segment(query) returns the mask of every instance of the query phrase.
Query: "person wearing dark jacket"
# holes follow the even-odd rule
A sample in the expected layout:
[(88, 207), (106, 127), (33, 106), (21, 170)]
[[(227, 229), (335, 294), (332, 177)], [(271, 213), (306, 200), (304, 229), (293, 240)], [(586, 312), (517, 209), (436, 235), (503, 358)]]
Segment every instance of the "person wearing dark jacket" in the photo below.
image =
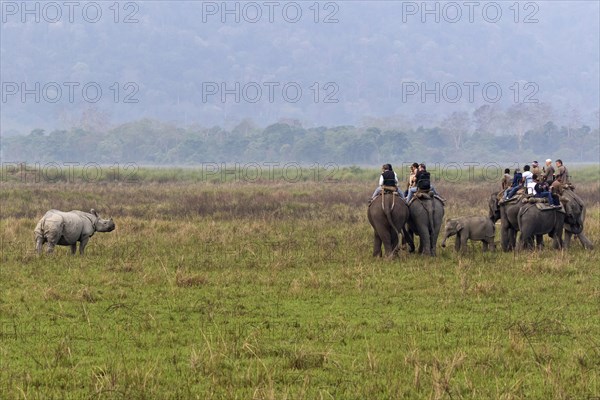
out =
[(371, 201), (375, 199), (381, 192), (383, 186), (391, 187), (395, 187), (400, 197), (404, 200), (404, 196), (397, 186), (398, 182), (397, 174), (393, 170), (392, 165), (388, 163), (382, 166), (382, 173), (379, 179), (379, 186), (375, 190), (372, 196)]
[(408, 202), (412, 199), (413, 195), (419, 190), (428, 191), (433, 191), (434, 195), (438, 195), (435, 189), (431, 183), (430, 173), (426, 169), (426, 165), (423, 163), (421, 163), (415, 177), (416, 182), (416, 186), (409, 189), (408, 194), (406, 200)]
[(539, 198), (546, 198), (548, 199), (548, 203), (553, 206), (560, 206), (559, 202), (555, 200), (550, 190), (550, 188), (547, 182), (545, 182), (547, 181), (537, 182), (534, 188), (534, 197)]
[(520, 188), (522, 188), (522, 174), (519, 168), (516, 168), (514, 172), (513, 179), (511, 187), (506, 190), (504, 199), (507, 200), (513, 197)]

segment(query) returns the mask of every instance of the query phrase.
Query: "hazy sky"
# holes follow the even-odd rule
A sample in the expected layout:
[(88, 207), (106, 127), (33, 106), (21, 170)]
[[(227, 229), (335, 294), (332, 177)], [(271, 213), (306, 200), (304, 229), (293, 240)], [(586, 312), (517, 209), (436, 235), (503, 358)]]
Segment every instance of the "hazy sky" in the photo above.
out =
[(470, 2), (337, 1), (331, 2), (183, 2), (25, 2), (2, 1), (0, 40), (2, 94), (1, 131), (64, 128), (76, 123), (87, 112), (102, 114), (111, 124), (148, 117), (185, 124), (230, 125), (249, 117), (264, 125), (282, 118), (297, 118), (307, 126), (360, 123), (364, 118), (402, 115), (414, 119), (435, 119), (457, 110), (470, 112), (485, 104), (507, 107), (516, 103), (537, 101), (552, 104), (558, 119), (568, 109), (577, 108), (585, 122), (595, 124), (599, 107), (600, 67), (600, 10), (598, 1)]

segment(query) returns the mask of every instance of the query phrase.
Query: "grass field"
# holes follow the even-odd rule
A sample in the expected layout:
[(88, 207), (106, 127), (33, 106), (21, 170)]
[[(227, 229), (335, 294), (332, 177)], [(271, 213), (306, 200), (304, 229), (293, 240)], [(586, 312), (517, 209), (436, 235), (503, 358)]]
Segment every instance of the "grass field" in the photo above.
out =
[[(482, 254), (478, 243), (465, 255), (454, 254), (452, 241), (433, 258), (403, 254), (394, 261), (372, 258), (372, 231), (366, 219), (366, 204), (378, 172), (346, 169), (324, 179), (258, 179), (254, 181), (199, 179), (191, 172), (183, 178), (172, 170), (144, 170), (131, 183), (102, 178), (95, 181), (23, 182), (5, 175), (1, 193), (0, 342), (0, 399), (391, 399), (600, 399), (600, 279), (598, 250), (584, 251), (579, 243), (562, 253), (548, 248), (539, 252)], [(33, 230), (38, 219), (49, 209), (96, 209), (104, 216), (112, 215), (118, 227), (113, 233), (98, 233), (90, 240), (84, 257), (68, 255), (68, 247), (58, 247), (53, 257), (34, 253)], [(487, 197), (498, 184), (483, 180), (452, 182), (439, 179), (435, 186), (448, 200), (445, 216), (487, 215)], [(600, 187), (597, 167), (572, 174), (587, 183), (577, 188), (589, 207), (585, 230), (598, 249), (600, 242)]]

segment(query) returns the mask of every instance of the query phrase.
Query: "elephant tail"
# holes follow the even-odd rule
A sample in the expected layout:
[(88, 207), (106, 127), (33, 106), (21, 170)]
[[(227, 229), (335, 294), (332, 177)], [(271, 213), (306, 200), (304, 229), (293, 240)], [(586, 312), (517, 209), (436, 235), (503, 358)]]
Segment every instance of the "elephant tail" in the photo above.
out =
[(521, 230), (522, 222), (523, 215), (524, 215), (527, 210), (524, 206), (518, 213), (517, 216), (517, 225), (519, 230)]
[(411, 235), (409, 235), (404, 225), (401, 229), (403, 238), (404, 238), (409, 247), (411, 253), (412, 252), (413, 252), (415, 248), (414, 242)]
[(384, 206), (384, 212), (388, 221), (389, 225), (393, 227), (393, 228), (396, 232), (396, 233), (400, 238), (399, 233), (394, 223), (393, 222), (391, 214), (391, 209), (388, 208)]
[(392, 216), (392, 210), (394, 206), (393, 202), (390, 208), (386, 207), (384, 199), (385, 197), (386, 196), (382, 195), (382, 203), (384, 214), (385, 214), (389, 224), (394, 230), (395, 231), (398, 238), (398, 243), (394, 249), (393, 248), (393, 253), (395, 253), (397, 249), (401, 246), (401, 238), (404, 236), (405, 232), (403, 228), (402, 230), (402, 235), (401, 235), (393, 221)]
[(434, 219), (435, 213), (433, 201), (434, 203), (435, 199), (431, 199), (431, 206), (427, 208), (429, 226), (428, 226), (430, 237), (433, 237), (434, 229)]

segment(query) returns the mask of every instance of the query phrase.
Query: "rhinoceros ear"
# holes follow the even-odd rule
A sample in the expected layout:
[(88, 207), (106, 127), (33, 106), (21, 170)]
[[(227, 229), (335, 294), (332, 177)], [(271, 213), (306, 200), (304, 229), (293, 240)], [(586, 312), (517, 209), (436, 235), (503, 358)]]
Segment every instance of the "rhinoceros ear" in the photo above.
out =
[(91, 209), (90, 212), (91, 214), (97, 217), (98, 217), (98, 215), (96, 211), (94, 210), (96, 209)]

